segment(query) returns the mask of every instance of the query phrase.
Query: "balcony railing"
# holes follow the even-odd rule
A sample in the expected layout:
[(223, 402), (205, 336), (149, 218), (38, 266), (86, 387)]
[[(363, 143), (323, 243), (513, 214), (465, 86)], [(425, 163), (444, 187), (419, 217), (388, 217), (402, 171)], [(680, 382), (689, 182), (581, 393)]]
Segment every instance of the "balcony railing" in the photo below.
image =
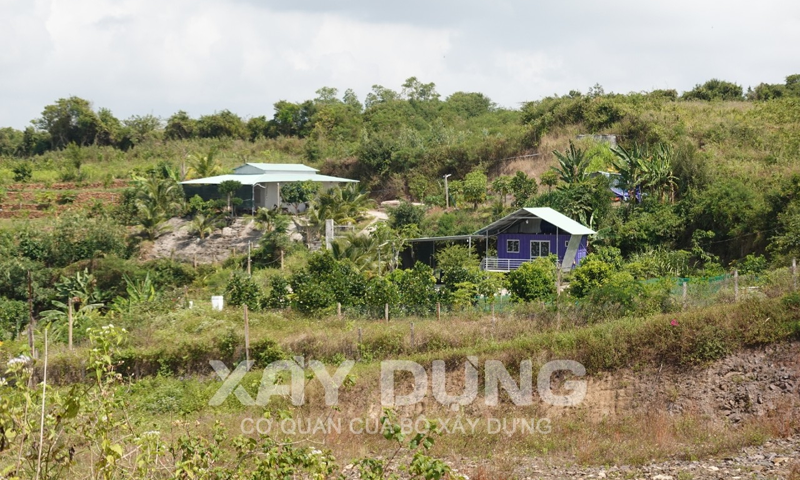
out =
[(524, 263), (530, 261), (529, 259), (509, 259), (493, 257), (486, 257), (481, 260), (481, 270), (499, 272), (509, 272), (517, 269)]

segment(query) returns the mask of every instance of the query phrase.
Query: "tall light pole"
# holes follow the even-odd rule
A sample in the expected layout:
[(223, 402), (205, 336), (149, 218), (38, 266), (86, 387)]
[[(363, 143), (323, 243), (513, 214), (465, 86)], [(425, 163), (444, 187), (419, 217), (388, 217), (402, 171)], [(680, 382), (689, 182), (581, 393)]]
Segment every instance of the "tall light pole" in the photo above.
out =
[(445, 191), (446, 205), (446, 209), (449, 210), (449, 194), (448, 181), (448, 177), (452, 175), (451, 174), (447, 174), (443, 176), (445, 184)]

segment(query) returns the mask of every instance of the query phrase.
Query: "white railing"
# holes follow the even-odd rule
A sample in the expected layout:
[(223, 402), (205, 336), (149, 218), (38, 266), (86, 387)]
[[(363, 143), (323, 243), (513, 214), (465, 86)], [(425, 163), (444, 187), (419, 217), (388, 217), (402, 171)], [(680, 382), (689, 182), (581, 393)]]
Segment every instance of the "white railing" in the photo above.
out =
[(481, 270), (487, 271), (508, 272), (518, 269), (522, 264), (529, 261), (529, 259), (509, 259), (493, 257), (486, 257), (481, 260)]

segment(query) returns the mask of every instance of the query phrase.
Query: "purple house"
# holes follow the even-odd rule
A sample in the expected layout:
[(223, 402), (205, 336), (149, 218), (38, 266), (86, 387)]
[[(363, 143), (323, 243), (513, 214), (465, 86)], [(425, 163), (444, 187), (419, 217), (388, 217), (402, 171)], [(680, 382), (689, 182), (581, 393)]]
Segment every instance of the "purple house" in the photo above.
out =
[(523, 263), (541, 257), (556, 255), (563, 270), (568, 271), (577, 266), (587, 253), (587, 236), (597, 233), (553, 209), (544, 207), (542, 208), (524, 208), (512, 213), (474, 233), (472, 237), (484, 237), (487, 243), (490, 237), (496, 238), (497, 257), (484, 257), (480, 265), (483, 270), (506, 272), (517, 269)]

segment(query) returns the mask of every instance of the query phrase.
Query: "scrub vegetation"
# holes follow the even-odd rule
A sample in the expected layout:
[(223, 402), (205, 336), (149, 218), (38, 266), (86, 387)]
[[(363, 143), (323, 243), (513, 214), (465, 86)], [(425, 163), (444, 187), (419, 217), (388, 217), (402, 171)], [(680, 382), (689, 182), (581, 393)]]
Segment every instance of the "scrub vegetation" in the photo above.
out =
[[(149, 116), (121, 119), (81, 98), (59, 99), (24, 131), (0, 128), (0, 359), (5, 364), (0, 385), (0, 476), (7, 478), (316, 478), (458, 478), (458, 455), (484, 458), (501, 445), (511, 457), (542, 456), (593, 464), (640, 463), (655, 458), (686, 458), (721, 453), (798, 432), (795, 417), (750, 419), (733, 426), (687, 412), (670, 419), (638, 411), (596, 422), (587, 411), (570, 412), (549, 437), (510, 436), (508, 442), (480, 433), (467, 438), (437, 434), (434, 424), (418, 435), (404, 436), (395, 428), (408, 411), (380, 411), (377, 395), (380, 360), (410, 358), (428, 367), (433, 360), (445, 360), (449, 374), (459, 371), (468, 355), (517, 365), (529, 358), (537, 365), (558, 357), (578, 360), (596, 378), (626, 370), (701, 368), (743, 350), (798, 341), (800, 300), (792, 261), (800, 252), (800, 75), (790, 75), (784, 84), (743, 88), (714, 79), (680, 95), (671, 90), (623, 94), (605, 93), (601, 87), (525, 103), (518, 111), (499, 108), (482, 94), (458, 92), (442, 100), (433, 85), (411, 77), (397, 91), (376, 85), (362, 103), (352, 92), (323, 87), (311, 101), (276, 103), (273, 115), (243, 119), (228, 110), (194, 118), (181, 111), (165, 120)], [(477, 246), (460, 243), (437, 247), (434, 267), (418, 262), (404, 269), (399, 255), (412, 237), (469, 234), (519, 207), (550, 206), (596, 230), (581, 266), (559, 277), (553, 258), (539, 259), (508, 275), (480, 271)], [(259, 408), (240, 405), (233, 397), (216, 408), (207, 403), (220, 384), (208, 364), (217, 359), (231, 367), (249, 356), (258, 368), (299, 355), (333, 366), (348, 358), (357, 363), (341, 394), (341, 410), (321, 407), (321, 389), (310, 390), (308, 406), (293, 407), (283, 398)], [(327, 174), (358, 179), (360, 185), (324, 191), (302, 182), (282, 187), (283, 201), (309, 206), (301, 216), (278, 210), (242, 211), (236, 185), (227, 185), (217, 199), (186, 198), (179, 181), (227, 172), (245, 162), (304, 162)], [(142, 254), (172, 228), (174, 217), (184, 217), (200, 243), (243, 216), (263, 232), (250, 257), (240, 251), (221, 262), (195, 264), (168, 258), (142, 261)], [(241, 418), (350, 418), (370, 415), (387, 428), (367, 438), (310, 434), (288, 440), (275, 435), (239, 435)], [(327, 250), (318, 248), (327, 218), (353, 227)], [(400, 199), (383, 223), (368, 214), (384, 199)], [(625, 200), (614, 201), (608, 177), (597, 172), (612, 173)], [(241, 385), (253, 394), (261, 374), (252, 371)], [(223, 294), (226, 308), (212, 311), (208, 299)], [(516, 414), (507, 401), (496, 414)], [(615, 432), (615, 445), (597, 432)], [(446, 200), (443, 177), (451, 173)], [(578, 454), (588, 438), (592, 448)]]

